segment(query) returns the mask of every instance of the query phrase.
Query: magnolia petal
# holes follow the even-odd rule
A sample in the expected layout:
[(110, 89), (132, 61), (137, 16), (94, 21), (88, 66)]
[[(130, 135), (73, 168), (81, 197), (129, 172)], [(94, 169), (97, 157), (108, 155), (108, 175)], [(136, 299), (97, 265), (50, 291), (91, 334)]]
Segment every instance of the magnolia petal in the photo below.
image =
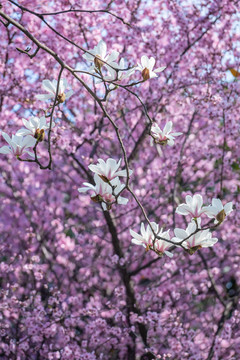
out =
[(172, 128), (172, 121), (170, 121), (166, 123), (164, 127), (163, 132), (165, 134), (169, 134), (167, 133), (171, 132)]
[(203, 200), (201, 195), (199, 194), (197, 194), (193, 196), (193, 205), (194, 209), (197, 209), (198, 213), (199, 213), (201, 209), (203, 204)]
[(39, 100), (47, 100), (51, 98), (54, 98), (54, 94), (39, 94), (34, 96)]
[(156, 72), (151, 71), (149, 71), (150, 80), (151, 78), (155, 78), (159, 76), (155, 73)]
[(188, 236), (187, 232), (184, 230), (179, 228), (175, 228), (174, 231), (174, 233), (177, 238), (177, 239), (182, 240)]
[(142, 241), (134, 239), (132, 239), (131, 242), (137, 245), (140, 245), (146, 247), (146, 246)]
[(109, 56), (107, 60), (108, 64), (109, 64), (111, 63), (111, 66), (115, 67), (114, 65), (117, 65), (116, 67), (118, 67), (118, 65), (117, 64), (113, 64), (112, 62), (116, 60), (118, 58), (119, 54), (120, 53), (114, 50)]
[(173, 256), (174, 255), (170, 252), (166, 250), (164, 253), (165, 254), (169, 257), (172, 258)]
[(155, 64), (155, 60), (152, 56), (148, 61), (148, 68), (151, 72), (152, 71)]
[(106, 41), (100, 40), (97, 46), (97, 49), (95, 50), (99, 51), (99, 54), (97, 54), (101, 56), (101, 58), (105, 58), (107, 50), (107, 46), (105, 42)]
[(230, 202), (226, 204), (225, 203), (224, 210), (226, 214), (227, 215), (233, 211), (233, 207), (232, 209), (233, 204), (234, 203)]
[(122, 205), (126, 205), (128, 203), (129, 199), (119, 196), (117, 200), (117, 203)]
[(213, 198), (212, 201), (212, 205), (218, 209), (219, 209), (220, 212), (223, 208), (222, 202), (221, 200), (217, 198)]
[(164, 67), (160, 67), (154, 70), (155, 73), (158, 73), (164, 71), (166, 68), (166, 66), (162, 66)]
[(200, 245), (203, 247), (210, 247), (217, 243), (218, 241), (218, 239), (216, 238), (210, 238), (206, 239), (199, 244)]
[(149, 60), (149, 58), (145, 55), (144, 54), (141, 58), (141, 65), (143, 66), (141, 66), (144, 70), (144, 68), (148, 68)]
[(176, 212), (177, 213), (181, 215), (188, 215), (190, 213), (190, 209), (188, 205), (184, 204), (181, 204), (177, 207)]
[(19, 129), (16, 134), (18, 136), (20, 136), (33, 135), (33, 132), (31, 130), (22, 128), (23, 129)]
[(9, 154), (13, 152), (11, 150), (8, 146), (4, 146), (0, 148), (0, 153), (3, 154)]
[(86, 187), (82, 187), (84, 188), (78, 188), (78, 190), (80, 193), (84, 193), (88, 191), (90, 188)]
[(42, 85), (42, 86), (44, 89), (45, 90), (48, 92), (52, 93), (54, 95), (56, 91), (56, 89), (51, 81), (46, 79), (47, 80), (43, 80)]
[(130, 233), (133, 238), (141, 242), (145, 241), (144, 240), (143, 237), (131, 229), (130, 228)]
[(2, 131), (3, 132), (1, 132), (3, 137), (8, 144), (11, 145), (12, 145), (12, 141), (8, 134)]
[(32, 130), (31, 123), (25, 119), (23, 118), (22, 117), (22, 121), (24, 125), (27, 129)]
[(174, 137), (182, 135), (184, 133), (178, 132), (174, 133), (170, 133), (172, 134), (170, 135)]
[(172, 147), (173, 145), (174, 147), (174, 140), (173, 139), (169, 139), (167, 143), (168, 145)]
[(69, 90), (65, 95), (66, 100), (67, 99), (71, 97), (74, 93), (74, 91), (73, 90)]
[(102, 203), (102, 207), (104, 211), (108, 211), (107, 206), (106, 204), (102, 202), (101, 205)]
[[(27, 154), (32, 157), (35, 158), (35, 154), (29, 151), (26, 151)], [(38, 155), (38, 158), (42, 157)]]
[(84, 53), (82, 56), (85, 60), (89, 61), (93, 61), (94, 59), (94, 55), (88, 53)]
[(28, 136), (24, 137), (24, 138), (21, 145), (23, 146), (21, 147), (31, 147), (35, 145), (36, 143), (36, 139), (32, 136)]

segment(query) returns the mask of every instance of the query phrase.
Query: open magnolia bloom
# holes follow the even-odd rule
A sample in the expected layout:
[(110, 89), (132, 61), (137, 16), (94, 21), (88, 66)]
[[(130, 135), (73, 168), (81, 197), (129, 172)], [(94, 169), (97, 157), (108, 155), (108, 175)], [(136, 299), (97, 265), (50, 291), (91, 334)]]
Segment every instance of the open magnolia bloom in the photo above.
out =
[[(48, 80), (43, 80), (42, 85), (43, 89), (47, 91), (49, 93), (47, 94), (40, 94), (36, 95), (36, 98), (39, 100), (43, 100), (54, 99), (56, 94), (57, 88), (57, 81), (55, 80), (52, 81)], [(69, 91), (65, 93), (65, 90), (70, 87), (68, 84), (66, 79), (60, 79), (59, 84), (58, 94), (57, 101), (60, 103), (62, 103), (67, 99), (73, 94), (73, 90), (69, 90)]]
[(0, 153), (5, 154), (12, 154), (18, 157), (22, 156), (25, 153), (29, 154), (30, 156), (34, 157), (34, 153), (30, 152), (27, 148), (32, 147), (36, 144), (36, 139), (31, 136), (25, 136), (25, 137), (17, 135), (12, 135), (12, 138), (8, 137), (10, 136), (4, 132), (2, 132), (2, 135), (9, 145), (10, 146), (4, 146), (0, 148)]
[[(192, 254), (199, 249), (203, 247), (210, 247), (214, 245), (218, 240), (217, 238), (212, 238), (212, 235), (209, 229), (205, 230), (200, 230), (194, 234), (193, 233), (197, 230), (197, 225), (198, 223), (198, 229), (202, 228), (201, 227), (201, 218), (197, 219), (197, 223), (193, 220), (188, 226), (186, 230), (181, 229), (177, 228), (174, 231), (175, 236), (172, 240), (176, 242), (180, 242), (184, 239), (187, 238), (187, 240), (182, 243), (182, 246), (188, 250), (189, 254)], [(189, 235), (193, 234), (192, 236)]]
[[(138, 245), (143, 246), (147, 251), (151, 249), (152, 250), (156, 252), (159, 256), (163, 256), (164, 252), (167, 256), (171, 257), (173, 256), (167, 249), (173, 245), (169, 242), (161, 239), (156, 239), (154, 245), (154, 239), (155, 237), (154, 232), (157, 236), (158, 235), (167, 240), (170, 240), (169, 230), (165, 232), (164, 233), (162, 227), (159, 232), (159, 227), (155, 222), (151, 222), (152, 230), (149, 224), (147, 226), (145, 230), (144, 223), (141, 223), (140, 232), (141, 230), (141, 235), (130, 229), (130, 233), (133, 237), (131, 241), (135, 244)], [(154, 234), (152, 231), (153, 228)]]
[(216, 198), (212, 199), (212, 205), (210, 205), (206, 207), (203, 208), (209, 218), (215, 218), (214, 224), (215, 222), (215, 224), (219, 223), (219, 224), (223, 222), (226, 216), (230, 214), (233, 211), (232, 206), (232, 202), (230, 202), (226, 204), (223, 206), (222, 201), (219, 199)]
[(111, 186), (107, 183), (102, 180), (96, 173), (94, 176), (95, 185), (88, 183), (84, 183), (82, 184), (86, 186), (77, 190), (81, 193), (84, 192), (91, 190), (93, 191), (93, 196), (91, 196), (92, 201), (97, 202), (101, 202), (104, 210), (110, 210), (113, 203), (116, 202), (119, 204), (126, 205), (128, 201), (128, 199), (117, 195), (122, 191), (125, 186), (125, 185), (120, 183), (119, 178), (117, 177), (111, 181)]
[[(121, 158), (117, 163), (115, 159), (109, 158), (108, 158), (106, 162), (102, 159), (98, 159), (98, 164), (94, 165), (95, 164), (92, 164), (88, 166), (90, 170), (99, 175), (99, 176), (104, 182), (109, 183), (109, 182), (117, 177), (123, 176), (126, 177), (127, 175), (127, 171), (125, 170), (118, 170), (121, 164)], [(129, 170), (129, 176), (131, 176), (133, 170)], [(112, 181), (111, 184), (113, 185)]]
[(111, 55), (107, 54), (107, 47), (106, 43), (102, 40), (99, 41), (99, 42), (94, 48), (83, 54), (83, 58), (94, 63), (94, 65), (88, 70), (92, 71), (96, 71), (99, 72), (106, 61), (109, 64), (113, 63), (113, 67), (117, 66), (117, 64), (112, 62), (114, 62), (120, 54), (116, 51), (114, 51), (110, 54)]
[(154, 70), (153, 69), (155, 64), (155, 60), (153, 57), (149, 58), (145, 55), (144, 54), (141, 58), (141, 64), (138, 63), (138, 65), (136, 68), (136, 70), (140, 70), (142, 74), (142, 76), (145, 81), (152, 78), (157, 77), (158, 77), (157, 73), (159, 73), (165, 70), (166, 66), (158, 68)]
[(156, 123), (153, 124), (151, 128), (151, 133), (154, 139), (154, 142), (161, 145), (164, 145), (169, 144), (167, 145), (172, 146), (174, 145), (175, 137), (178, 136), (182, 135), (182, 133), (180, 132), (172, 132), (172, 121), (168, 121), (170, 122), (167, 122), (162, 131)]
[[(17, 131), (16, 135), (21, 136), (31, 135), (39, 141), (42, 141), (44, 138), (45, 130), (49, 129), (50, 124), (51, 123), (47, 124), (46, 119), (44, 116), (40, 118), (36, 117), (31, 117), (29, 121), (22, 119), (23, 123), (25, 127)], [(52, 127), (54, 127), (54, 122), (52, 122)]]
[(193, 196), (187, 195), (185, 198), (186, 204), (181, 204), (177, 207), (176, 212), (177, 213), (181, 215), (190, 215), (194, 218), (198, 218), (199, 217), (203, 214), (207, 214), (207, 207), (202, 207), (203, 203), (203, 200), (201, 195), (199, 194), (197, 194), (192, 197)]
[[(173, 244), (169, 242), (165, 241), (161, 239), (157, 239), (155, 243), (154, 249), (156, 253), (160, 256), (164, 256), (162, 255), (165, 254), (169, 257), (173, 257), (173, 254), (166, 250), (173, 246)], [(158, 234), (159, 236), (166, 239), (166, 240), (170, 240), (170, 239), (169, 231), (171, 230), (165, 231), (164, 233), (162, 228), (161, 228)], [(171, 241), (175, 241), (173, 240), (171, 240)]]
[[(131, 241), (135, 244), (140, 245), (147, 249), (148, 250), (153, 247), (154, 235), (151, 228), (149, 224), (147, 226), (145, 230), (144, 223), (141, 223), (140, 232), (141, 230), (141, 235), (130, 229), (130, 233), (132, 236), (133, 237)], [(159, 227), (155, 222), (151, 222), (151, 227), (152, 225), (153, 230), (156, 234), (158, 233), (158, 229)]]

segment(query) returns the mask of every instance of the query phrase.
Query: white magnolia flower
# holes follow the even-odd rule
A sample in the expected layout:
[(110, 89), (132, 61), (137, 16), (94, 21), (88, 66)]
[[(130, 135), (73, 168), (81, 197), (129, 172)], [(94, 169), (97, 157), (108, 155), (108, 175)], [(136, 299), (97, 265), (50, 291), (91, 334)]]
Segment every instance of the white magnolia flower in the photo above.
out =
[[(155, 237), (154, 233), (167, 240), (170, 240), (169, 230), (164, 232), (162, 228), (159, 231), (159, 227), (155, 222), (151, 222), (152, 230), (149, 224), (147, 226), (145, 230), (144, 223), (141, 223), (140, 232), (141, 230), (141, 235), (130, 229), (130, 233), (132, 236), (132, 243), (143, 246), (146, 250), (150, 249), (155, 251), (159, 256), (161, 256), (165, 253), (167, 256), (171, 257), (173, 256), (167, 249), (173, 245), (169, 242), (161, 239), (156, 239), (154, 245), (154, 241)], [(152, 231), (153, 228), (154, 234)]]
[(8, 137), (10, 136), (4, 132), (2, 132), (2, 135), (9, 145), (10, 146), (4, 146), (0, 148), (0, 153), (5, 154), (12, 154), (18, 157), (24, 155), (22, 154), (27, 153), (34, 158), (34, 154), (28, 150), (27, 149), (27, 148), (32, 147), (36, 144), (36, 139), (35, 139), (31, 136), (27, 136), (23, 137), (23, 136), (12, 135), (12, 138)]
[[(132, 236), (133, 237), (131, 241), (135, 244), (140, 245), (149, 250), (150, 247), (154, 247), (153, 246), (154, 235), (151, 228), (149, 224), (147, 226), (145, 230), (144, 223), (141, 223), (141, 228), (140, 226), (141, 234), (141, 235), (130, 229), (130, 233)], [(155, 222), (151, 222), (151, 225), (153, 229), (156, 234), (158, 233), (158, 226)]]
[[(44, 116), (39, 118), (37, 117), (31, 117), (29, 121), (22, 119), (23, 123), (25, 127), (17, 131), (16, 135), (21, 136), (31, 135), (32, 136), (40, 141), (42, 141), (44, 137), (44, 131), (48, 129), (49, 129), (50, 124), (51, 123), (47, 124), (46, 119)], [(54, 121), (52, 124), (52, 127), (54, 127)]]
[(162, 131), (156, 123), (155, 123), (152, 125), (151, 130), (152, 135), (154, 138), (155, 143), (162, 145), (164, 145), (169, 144), (167, 145), (172, 146), (174, 145), (175, 137), (178, 136), (182, 135), (182, 133), (180, 132), (172, 132), (172, 121), (170, 121), (166, 123), (163, 130)]
[[(120, 61), (119, 65), (115, 66), (115, 68), (119, 69), (118, 72), (112, 68), (108, 66), (107, 65), (108, 72), (109, 70), (109, 75), (104, 77), (104, 80), (109, 81), (114, 81), (115, 83), (119, 83), (123, 80), (128, 78), (135, 72), (136, 68), (134, 67), (128, 70), (124, 71), (120, 70), (125, 68), (128, 66), (125, 66), (125, 60), (122, 58)], [(117, 85), (112, 84), (111, 85), (110, 83), (109, 88), (112, 89)], [(98, 81), (99, 82), (102, 80)]]
[(110, 54), (107, 54), (107, 47), (106, 43), (102, 40), (100, 40), (98, 44), (92, 49), (87, 51), (89, 52), (84, 54), (83, 53), (83, 58), (94, 63), (94, 66), (90, 68), (90, 71), (95, 71), (95, 69), (100, 70), (105, 63), (106, 62), (109, 64), (113, 63), (113, 67), (118, 65), (117, 64), (112, 62), (114, 62), (120, 54), (116, 51), (114, 51)]
[[(174, 231), (175, 236), (172, 240), (176, 242), (179, 242), (186, 238), (188, 238), (187, 240), (182, 243), (182, 246), (186, 248), (190, 254), (192, 254), (197, 250), (203, 247), (210, 247), (214, 245), (218, 240), (217, 238), (212, 238), (212, 235), (209, 229), (205, 230), (201, 230), (193, 234), (196, 230), (197, 229), (197, 225), (195, 221), (192, 221), (188, 226), (186, 230), (181, 229), (177, 228)], [(198, 219), (198, 228), (201, 228), (201, 219)], [(194, 234), (191, 236), (189, 235)]]
[[(77, 190), (81, 193), (84, 192), (91, 190), (93, 191), (93, 196), (91, 196), (91, 199), (95, 202), (102, 202), (102, 205), (104, 210), (108, 210), (111, 208), (111, 204), (116, 201), (116, 196), (122, 191), (125, 186), (124, 184), (121, 184), (118, 177), (114, 178), (111, 182), (112, 187), (107, 183), (102, 180), (96, 173), (94, 176), (95, 185), (88, 183), (84, 183), (82, 184), (86, 186)], [(126, 205), (129, 199), (119, 196), (117, 198), (117, 203), (119, 204)], [(113, 189), (114, 186), (114, 191)]]
[(212, 198), (212, 205), (205, 207), (204, 208), (204, 209), (206, 213), (209, 218), (215, 218), (215, 219), (214, 223), (217, 224), (218, 223), (222, 223), (227, 215), (228, 215), (233, 211), (232, 206), (233, 205), (231, 201), (223, 206), (222, 201), (219, 199), (214, 198), (213, 200)]
[(155, 60), (153, 57), (149, 58), (145, 55), (144, 54), (141, 58), (141, 64), (138, 63), (138, 65), (136, 68), (136, 70), (140, 70), (142, 74), (143, 79), (146, 80), (156, 77), (158, 77), (157, 74), (158, 73), (163, 71), (164, 69), (165, 71), (166, 66), (158, 68), (154, 70), (153, 69), (153, 68), (155, 64)]
[[(161, 239), (157, 239), (155, 243), (155, 250), (159, 256), (162, 256), (164, 252), (167, 256), (172, 257), (173, 255), (171, 252), (167, 251), (167, 249), (174, 245), (173, 244), (169, 242), (165, 241)], [(161, 228), (158, 234), (156, 234), (163, 238), (167, 240), (170, 240), (170, 237), (169, 232), (170, 230), (164, 232), (163, 233), (163, 229)]]
[(177, 207), (176, 212), (177, 213), (181, 215), (190, 215), (194, 218), (198, 218), (199, 217), (203, 214), (207, 214), (207, 212), (206, 207), (202, 207), (203, 203), (203, 200), (201, 195), (199, 194), (197, 194), (193, 196), (187, 195), (185, 199), (186, 203), (187, 204), (181, 204)]
[[(43, 89), (47, 91), (49, 93), (47, 94), (42, 94), (36, 95), (36, 98), (40, 100), (45, 100), (53, 98), (54, 99), (56, 94), (57, 88), (57, 81), (55, 80), (51, 81), (49, 80), (43, 80), (42, 85)], [(70, 87), (69, 86), (66, 79), (60, 79), (59, 86), (58, 97), (57, 99), (59, 103), (62, 103), (67, 99), (73, 94), (73, 90), (69, 90), (69, 91), (65, 93), (65, 90)]]
[[(118, 170), (121, 164), (121, 159), (120, 159), (117, 164), (116, 159), (108, 158), (106, 162), (102, 159), (98, 159), (98, 164), (94, 165), (95, 164), (92, 164), (88, 166), (90, 170), (99, 175), (103, 181), (108, 183), (110, 181), (117, 177), (123, 176), (127, 177), (127, 173), (126, 170)], [(129, 170), (129, 175), (131, 175), (133, 170)]]

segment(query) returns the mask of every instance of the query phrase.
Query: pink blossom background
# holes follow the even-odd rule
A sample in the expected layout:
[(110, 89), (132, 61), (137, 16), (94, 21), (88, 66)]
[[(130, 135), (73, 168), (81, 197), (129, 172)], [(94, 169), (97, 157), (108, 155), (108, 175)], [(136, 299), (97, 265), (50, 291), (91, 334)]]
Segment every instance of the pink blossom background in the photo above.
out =
[[(107, 110), (119, 128), (133, 174), (130, 180), (131, 186), (143, 205), (150, 220), (157, 223), (166, 230), (186, 226), (183, 216), (175, 214), (176, 207), (183, 202), (187, 194), (201, 193), (206, 204), (214, 197), (220, 197), (224, 203), (233, 201), (234, 211), (213, 234), (220, 240), (213, 248), (201, 249), (191, 256), (179, 249), (174, 249), (174, 258), (160, 257), (131, 243), (130, 228), (137, 232), (143, 219), (142, 212), (130, 194), (125, 191), (122, 195), (129, 198), (128, 206), (114, 206), (110, 212), (103, 212), (98, 204), (93, 203), (88, 194), (79, 194), (77, 189), (92, 176), (88, 164), (111, 157), (117, 160), (123, 156), (115, 131), (93, 98), (66, 69), (63, 73), (74, 91), (74, 95), (55, 110), (52, 142), (53, 170), (42, 170), (34, 163), (21, 162), (12, 156), (0, 155), (0, 204), (0, 357), (4, 360), (107, 359), (238, 360), (240, 348), (239, 276), (239, 218), (240, 171), (239, 158), (239, 80), (230, 73), (229, 68), (239, 69), (239, 7), (236, 1), (223, 1), (120, 0), (110, 1), (64, 0), (58, 1), (22, 0), (21, 5), (38, 13), (49, 13), (71, 8), (91, 10), (106, 9), (121, 18), (105, 12), (71, 12), (43, 17), (58, 33), (86, 49), (91, 49), (102, 39), (106, 42), (109, 50), (118, 50), (131, 66), (135, 66), (143, 54), (156, 58), (156, 67), (168, 66), (158, 77), (131, 88), (143, 101), (151, 117), (162, 127), (168, 121), (172, 121), (175, 130), (184, 134), (176, 139), (175, 147), (151, 147), (148, 131), (149, 124), (141, 104), (135, 96), (120, 87), (110, 94)], [(42, 50), (32, 59), (15, 49), (35, 46), (22, 32), (12, 25), (5, 27), (0, 21), (0, 129), (11, 135), (22, 126), (22, 118), (28, 119), (32, 115), (41, 116), (46, 105), (34, 97), (41, 92), (42, 79), (57, 79), (60, 68), (52, 56)], [(17, 7), (9, 1), (2, 1), (2, 11), (21, 24), (40, 41), (56, 52), (69, 66), (87, 70), (88, 64), (82, 57), (83, 52), (56, 34), (38, 17)], [(86, 74), (80, 76), (98, 95), (103, 93), (104, 86), (95, 84), (92, 77)], [(41, 158), (47, 162), (47, 141), (37, 147)], [(135, 73), (131, 80), (141, 80), (141, 73)], [(0, 146), (6, 145), (1, 135)]]

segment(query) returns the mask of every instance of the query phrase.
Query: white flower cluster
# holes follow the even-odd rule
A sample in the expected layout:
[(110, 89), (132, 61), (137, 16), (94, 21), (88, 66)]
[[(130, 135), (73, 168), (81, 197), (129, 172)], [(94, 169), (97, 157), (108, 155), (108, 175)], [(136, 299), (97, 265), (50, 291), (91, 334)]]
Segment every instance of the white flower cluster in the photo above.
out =
[[(146, 231), (142, 222), (141, 225), (141, 235), (130, 229), (130, 233), (132, 236), (132, 243), (143, 246), (148, 250), (152, 250), (162, 257), (163, 253), (169, 256), (173, 255), (167, 250), (174, 245), (177, 246), (181, 246), (186, 249), (189, 254), (193, 254), (197, 250), (203, 247), (209, 247), (214, 245), (218, 240), (217, 238), (213, 238), (209, 228), (201, 230), (201, 216), (204, 214), (211, 218), (215, 219), (214, 223), (217, 225), (223, 222), (226, 216), (230, 214), (232, 210), (232, 202), (223, 205), (220, 199), (212, 199), (212, 205), (207, 206), (203, 206), (203, 200), (201, 195), (197, 194), (192, 197), (188, 194), (185, 199), (186, 203), (179, 205), (176, 210), (176, 213), (186, 216), (189, 215), (192, 217), (191, 221), (187, 227), (186, 230), (177, 228), (174, 229), (174, 237), (170, 240), (169, 230), (164, 232), (160, 228), (160, 232), (158, 226), (155, 222), (151, 222), (151, 226), (147, 225)], [(164, 238), (159, 240), (158, 237)]]
[[(42, 141), (44, 137), (45, 130), (49, 129), (49, 124), (47, 124), (45, 117), (37, 118), (39, 117), (31, 117), (29, 121), (22, 119), (23, 123), (25, 127), (17, 131), (17, 133), (10, 138), (9, 135), (2, 131), (2, 135), (8, 144), (8, 146), (4, 146), (0, 148), (0, 153), (5, 154), (12, 154), (15, 156), (19, 157), (26, 153), (31, 156), (34, 157), (33, 153), (29, 151), (29, 147), (34, 147), (37, 141)], [(53, 125), (54, 127), (54, 122)]]
[(172, 121), (168, 121), (170, 122), (167, 122), (162, 131), (156, 123), (153, 124), (151, 128), (151, 134), (156, 144), (173, 146), (174, 145), (175, 137), (178, 136), (182, 135), (182, 133), (180, 132), (172, 132)]
[[(98, 44), (92, 49), (87, 51), (83, 56), (83, 58), (92, 63), (91, 67), (89, 69), (90, 73), (99, 75), (101, 78), (96, 81), (96, 83), (102, 82), (102, 80), (110, 82), (119, 83), (123, 80), (129, 77), (137, 70), (141, 71), (142, 77), (144, 81), (152, 78), (157, 77), (157, 73), (162, 72), (166, 67), (161, 67), (153, 70), (155, 63), (155, 59), (152, 57), (148, 58), (145, 54), (141, 58), (141, 64), (138, 63), (138, 65), (126, 70), (125, 62), (124, 58), (120, 60), (119, 65), (116, 61), (119, 56), (119, 52), (113, 51), (109, 54), (107, 54), (107, 47), (106, 43), (101, 39)], [(107, 71), (107, 75), (103, 75), (102, 71), (103, 67)], [(114, 89), (116, 85), (110, 84), (109, 88)]]
[[(0, 148), (0, 153), (5, 154), (12, 154), (18, 158), (26, 153), (32, 157), (34, 157), (34, 153), (28, 150), (30, 147), (34, 147), (37, 141), (39, 142), (43, 141), (45, 135), (45, 131), (49, 129), (50, 125), (44, 116), (39, 118), (35, 116), (31, 117), (29, 121), (22, 119), (23, 123), (25, 127), (17, 131), (17, 133), (10, 138), (9, 135), (2, 131), (2, 135), (8, 144)], [(44, 89), (49, 93), (47, 94), (36, 95), (36, 98), (40, 100), (46, 100), (50, 99), (55, 98), (57, 89), (57, 81), (43, 80), (42, 85)], [(66, 79), (60, 79), (59, 84), (59, 88), (58, 95), (57, 99), (58, 103), (62, 103), (72, 95), (74, 91), (70, 90), (65, 93), (65, 91), (69, 86)], [(56, 125), (52, 122), (52, 128)]]
[[(119, 204), (126, 205), (129, 200), (119, 195), (121, 193), (126, 185), (120, 183), (119, 177), (122, 176), (127, 177), (127, 170), (119, 170), (121, 163), (121, 158), (117, 163), (115, 159), (108, 158), (106, 162), (102, 159), (98, 159), (98, 163), (95, 165), (93, 164), (89, 165), (89, 169), (94, 172), (94, 180), (95, 184), (83, 183), (86, 186), (77, 190), (81, 193), (92, 189), (93, 193), (91, 199), (95, 202), (101, 203), (104, 210), (110, 210), (113, 203), (117, 203)], [(132, 170), (129, 170), (129, 177), (132, 173)]]
[[(54, 99), (56, 95), (57, 89), (57, 82), (58, 81), (54, 80), (52, 82), (49, 80), (43, 80), (42, 85), (43, 89), (49, 93), (47, 94), (39, 94), (35, 97), (39, 100), (43, 100)], [(59, 86), (57, 100), (60, 103), (62, 103), (69, 98), (73, 94), (73, 90), (69, 90), (68, 92), (65, 92), (66, 89), (70, 87), (66, 79), (60, 79), (59, 84)]]

